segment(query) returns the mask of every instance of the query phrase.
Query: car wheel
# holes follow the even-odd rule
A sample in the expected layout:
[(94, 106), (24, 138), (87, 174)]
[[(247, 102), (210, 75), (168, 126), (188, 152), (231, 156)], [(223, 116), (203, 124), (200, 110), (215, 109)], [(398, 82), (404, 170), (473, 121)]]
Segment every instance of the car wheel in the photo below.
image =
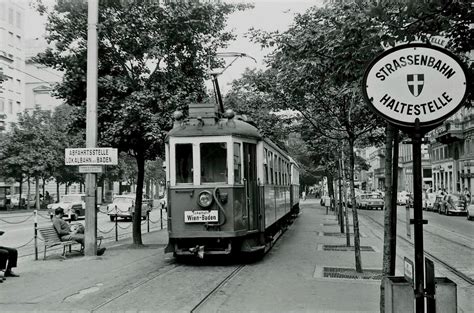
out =
[(109, 217), (111, 222), (113, 222), (115, 220), (115, 216), (110, 215)]
[(77, 214), (71, 215), (71, 219), (70, 217), (71, 221), (76, 221), (77, 219), (77, 215), (75, 215)]

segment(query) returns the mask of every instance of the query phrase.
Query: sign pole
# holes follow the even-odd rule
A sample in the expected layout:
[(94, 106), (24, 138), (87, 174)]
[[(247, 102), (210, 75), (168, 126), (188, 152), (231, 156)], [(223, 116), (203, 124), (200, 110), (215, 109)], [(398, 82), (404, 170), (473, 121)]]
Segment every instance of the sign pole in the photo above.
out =
[(414, 223), (414, 239), (415, 261), (415, 300), (416, 312), (424, 312), (424, 258), (423, 235), (423, 225), (426, 222), (423, 220), (422, 203), (422, 162), (421, 153), (422, 133), (420, 127), (419, 119), (416, 119), (414, 133), (412, 136), (413, 144), (412, 142), (413, 156), (413, 171), (414, 211), (414, 218), (412, 222)]
[[(94, 148), (97, 144), (97, 78), (98, 52), (97, 33), (98, 11), (98, 0), (88, 0), (88, 28), (87, 51), (87, 104), (86, 127), (86, 148)], [(87, 173), (85, 179), (86, 199), (85, 226), (85, 256), (95, 256), (97, 253), (97, 233), (96, 194), (96, 173)]]

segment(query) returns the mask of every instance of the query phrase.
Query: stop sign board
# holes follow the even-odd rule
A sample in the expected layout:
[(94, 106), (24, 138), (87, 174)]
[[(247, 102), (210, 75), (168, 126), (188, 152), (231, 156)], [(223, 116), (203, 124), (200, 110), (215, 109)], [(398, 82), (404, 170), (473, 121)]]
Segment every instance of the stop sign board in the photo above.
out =
[(415, 120), (418, 119), (420, 127), (430, 127), (438, 124), (457, 111), (466, 99), (468, 87), (467, 72), (462, 63), (454, 54), (440, 47), (417, 43), (398, 46), (382, 53), (371, 62), (365, 72), (362, 88), (365, 99), (375, 112), (393, 124), (406, 128), (415, 127)]

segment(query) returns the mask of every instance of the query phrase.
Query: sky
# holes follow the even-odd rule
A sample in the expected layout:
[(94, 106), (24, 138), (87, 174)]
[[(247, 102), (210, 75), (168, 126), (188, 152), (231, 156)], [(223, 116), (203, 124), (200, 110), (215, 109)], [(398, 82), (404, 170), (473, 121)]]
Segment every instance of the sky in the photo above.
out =
[[(228, 19), (227, 30), (233, 30), (237, 35), (237, 39), (230, 43), (229, 47), (221, 52), (242, 52), (247, 54), (256, 59), (256, 64), (251, 58), (239, 58), (218, 78), (222, 93), (226, 93), (230, 88), (230, 84), (232, 80), (240, 78), (247, 67), (250, 68), (262, 69), (265, 67), (264, 60), (265, 55), (271, 50), (262, 50), (259, 45), (251, 42), (245, 35), (251, 27), (267, 31), (285, 31), (291, 24), (296, 13), (303, 13), (312, 6), (322, 6), (324, 0), (224, 0), (228, 2), (246, 2), (254, 4), (254, 8), (243, 11), (233, 13)], [(27, 5), (28, 0), (19, 0), (25, 2), (26, 13), (25, 38), (30, 39), (43, 36), (45, 32), (45, 18), (41, 16)], [(55, 2), (52, 0), (42, 0), (46, 4)], [(225, 58), (227, 63), (233, 60), (230, 58)]]

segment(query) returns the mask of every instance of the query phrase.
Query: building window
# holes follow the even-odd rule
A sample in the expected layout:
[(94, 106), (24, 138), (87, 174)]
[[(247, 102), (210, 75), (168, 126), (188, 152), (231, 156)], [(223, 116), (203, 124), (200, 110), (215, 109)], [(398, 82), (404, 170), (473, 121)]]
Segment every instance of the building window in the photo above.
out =
[(5, 111), (5, 100), (1, 98), (0, 99), (0, 113), (4, 113)]
[(5, 14), (6, 10), (5, 7), (5, 3), (1, 1), (0, 2), (0, 20), (5, 21)]
[(9, 114), (12, 114), (13, 112), (13, 101), (11, 100), (9, 100), (8, 111)]
[(21, 112), (21, 102), (17, 101), (16, 104), (17, 108), (17, 112)]
[(16, 27), (21, 29), (22, 27), (22, 16), (20, 12), (16, 12)]
[(12, 25), (15, 23), (13, 22), (14, 16), (14, 12), (12, 8), (9, 8), (8, 13), (9, 11), (8, 16), (8, 21), (10, 25)]

